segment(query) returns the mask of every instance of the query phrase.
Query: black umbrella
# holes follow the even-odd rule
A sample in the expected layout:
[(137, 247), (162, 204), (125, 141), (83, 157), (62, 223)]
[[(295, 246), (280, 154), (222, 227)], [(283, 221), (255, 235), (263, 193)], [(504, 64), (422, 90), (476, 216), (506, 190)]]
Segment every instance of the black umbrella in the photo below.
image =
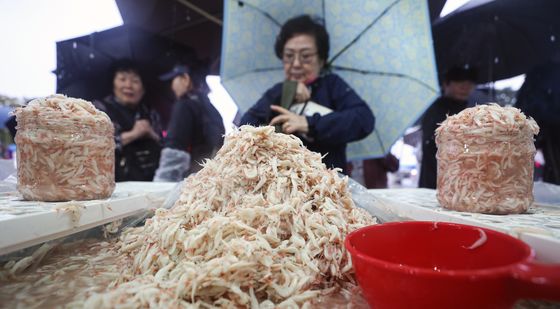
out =
[(479, 71), (480, 82), (488, 82), (502, 79), (525, 73), (533, 67), (550, 58), (553, 53), (560, 49), (559, 41), (560, 37), (560, 0), (472, 0), (466, 4), (450, 14), (435, 21), (432, 27), (438, 71), (443, 74), (449, 68), (455, 65), (467, 65), (476, 67)]
[[(218, 62), (220, 57), (222, 36), (222, 28), (223, 0), (115, 0), (125, 25), (132, 25), (153, 33), (190, 46), (196, 51), (198, 58), (210, 62)], [(213, 73), (218, 74), (218, 67), (214, 63)]]
[(526, 113), (534, 118), (540, 126), (554, 126), (558, 127), (560, 124), (560, 59), (555, 59), (555, 61), (550, 61), (536, 67), (527, 73), (525, 81), (518, 93), (516, 106)]
[(144, 74), (147, 100), (161, 112), (165, 124), (169, 107), (165, 104), (170, 101), (168, 86), (157, 81), (157, 76), (168, 70), (177, 62), (183, 62), (191, 65), (197, 62), (192, 49), (176, 42), (153, 34), (132, 26), (125, 25), (79, 37), (63, 41), (57, 42), (57, 67), (54, 72), (57, 76), (57, 92), (89, 100), (99, 99), (109, 94), (112, 90), (111, 69), (114, 62), (121, 59), (129, 59), (136, 62)]
[(552, 60), (531, 70), (526, 76), (525, 82), (519, 91), (516, 106), (528, 115), (534, 117), (540, 127), (540, 131), (537, 137), (536, 142), (537, 147), (541, 148), (545, 161), (545, 165), (543, 173), (543, 181), (560, 184), (560, 106), (560, 55), (556, 55)]

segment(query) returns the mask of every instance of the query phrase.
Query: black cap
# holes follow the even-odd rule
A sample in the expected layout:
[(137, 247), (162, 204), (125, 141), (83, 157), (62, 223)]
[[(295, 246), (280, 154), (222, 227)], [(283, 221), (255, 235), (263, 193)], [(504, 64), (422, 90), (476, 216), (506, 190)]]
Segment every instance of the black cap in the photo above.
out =
[(172, 70), (164, 74), (159, 76), (159, 79), (163, 81), (168, 81), (173, 79), (177, 76), (184, 74), (190, 74), (190, 72), (189, 68), (185, 65), (175, 65)]

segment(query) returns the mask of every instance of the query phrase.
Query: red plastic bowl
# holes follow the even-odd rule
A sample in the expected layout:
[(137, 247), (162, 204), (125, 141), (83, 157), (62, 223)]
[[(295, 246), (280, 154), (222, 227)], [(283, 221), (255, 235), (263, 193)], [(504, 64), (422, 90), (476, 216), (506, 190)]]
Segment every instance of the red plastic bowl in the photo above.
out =
[(467, 225), (439, 222), (395, 222), (364, 227), (349, 234), (345, 241), (345, 245), (351, 256), (357, 280), (368, 303), (375, 309), (396, 308), (511, 308), (518, 299), (539, 299), (560, 300), (560, 265), (547, 265), (533, 263), (534, 251), (525, 243), (508, 235), (488, 229)]

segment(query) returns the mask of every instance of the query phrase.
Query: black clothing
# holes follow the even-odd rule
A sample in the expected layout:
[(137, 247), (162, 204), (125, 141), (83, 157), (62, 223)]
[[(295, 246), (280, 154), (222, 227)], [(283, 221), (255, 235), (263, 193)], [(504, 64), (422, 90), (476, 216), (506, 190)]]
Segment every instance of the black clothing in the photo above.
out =
[(422, 133), (422, 155), (421, 168), (419, 180), (419, 187), (436, 189), (437, 180), (437, 162), (436, 158), (437, 148), (435, 142), (435, 131), (441, 122), (443, 122), (447, 117), (458, 113), (467, 107), (467, 101), (461, 101), (446, 97), (439, 97), (426, 111), (423, 116), (421, 121)]
[(536, 148), (542, 151), (545, 161), (543, 176), (543, 181), (560, 185), (560, 63), (551, 61), (536, 67), (527, 73), (525, 80), (521, 88), (518, 92), (516, 106), (528, 116), (532, 116), (539, 126), (540, 131), (536, 138)]
[(205, 159), (213, 157), (223, 144), (223, 140), (225, 132), (222, 117), (206, 96), (195, 92), (184, 95), (175, 103), (165, 142), (165, 147), (181, 150), (189, 153), (191, 159), (190, 166), (190, 170), (186, 172), (186, 176), (201, 169), (201, 164)]
[[(306, 117), (309, 127), (308, 137), (313, 140), (302, 138), (303, 142), (309, 150), (318, 152), (324, 155), (323, 161), (328, 168), (339, 167), (347, 174), (346, 144), (364, 138), (374, 130), (375, 118), (370, 108), (344, 80), (334, 73), (328, 73), (320, 77), (310, 85), (311, 89), (311, 100), (334, 111), (322, 116), (318, 113)], [(260, 125), (267, 125), (274, 116), (270, 108), (271, 104), (280, 105), (280, 101), (283, 83), (278, 83), (267, 91), (260, 100), (244, 114), (241, 120), (241, 124)]]
[(363, 160), (363, 171), (365, 187), (369, 189), (386, 188), (388, 187), (388, 180), (387, 173), (389, 172), (393, 173), (399, 170), (399, 159), (390, 153), (385, 156), (386, 157), (371, 159)]
[(136, 121), (140, 119), (145, 119), (149, 121), (154, 131), (161, 135), (161, 127), (158, 114), (141, 103), (137, 107), (132, 109), (117, 102), (112, 95), (105, 98), (101, 101), (95, 101), (94, 105), (99, 109), (107, 114), (113, 123), (115, 130), (115, 141), (116, 145), (115, 154), (115, 181), (152, 181), (155, 171), (158, 167), (161, 148), (160, 143), (148, 137), (141, 138), (123, 146), (121, 139), (121, 134), (132, 130)]

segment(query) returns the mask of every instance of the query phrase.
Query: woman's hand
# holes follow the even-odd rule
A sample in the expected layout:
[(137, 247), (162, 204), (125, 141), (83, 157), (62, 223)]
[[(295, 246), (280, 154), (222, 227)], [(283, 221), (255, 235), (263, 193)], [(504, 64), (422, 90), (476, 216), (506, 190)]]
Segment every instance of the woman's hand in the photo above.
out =
[(155, 132), (151, 126), (150, 127), (150, 131), (149, 129), (148, 137), (149, 137), (154, 140), (158, 142), (159, 140), (160, 142), (160, 136)]
[(121, 139), (124, 146), (138, 139), (142, 138), (146, 136), (153, 139), (157, 141), (160, 139), (151, 126), (150, 122), (145, 119), (136, 120), (136, 121), (133, 127), (130, 131), (124, 132), (121, 135)]
[(133, 130), (138, 126), (139, 127), (138, 129), (140, 134), (139, 138), (143, 137), (147, 137), (152, 139), (156, 141), (160, 141), (160, 136), (156, 133), (152, 127), (150, 122), (145, 119), (141, 119), (136, 121)]
[(310, 99), (311, 95), (310, 91), (309, 90), (305, 84), (301, 82), (298, 82), (294, 99), (295, 103), (302, 103), (306, 102)]
[(309, 129), (307, 120), (305, 116), (298, 115), (286, 109), (276, 105), (271, 105), (271, 110), (280, 114), (272, 119), (269, 125), (281, 125), (283, 132), (288, 134), (299, 133), (303, 134), (308, 133)]

